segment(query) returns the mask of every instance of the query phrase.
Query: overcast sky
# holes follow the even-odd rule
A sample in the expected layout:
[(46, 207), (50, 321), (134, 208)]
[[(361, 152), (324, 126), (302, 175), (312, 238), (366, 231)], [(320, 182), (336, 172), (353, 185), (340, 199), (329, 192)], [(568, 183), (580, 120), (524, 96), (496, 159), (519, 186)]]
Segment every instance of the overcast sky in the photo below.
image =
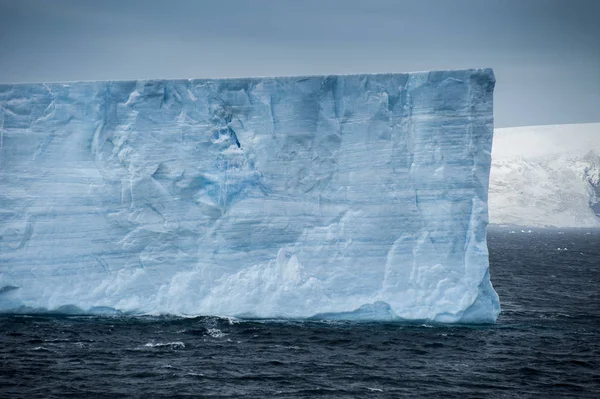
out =
[(492, 67), (496, 74), (495, 114), (497, 127), (600, 121), (600, 0), (306, 0), (167, 0), (163, 1), (121, 0), (86, 1), (82, 0), (0, 0), (0, 83), (155, 78), (197, 78), (385, 72), (406, 72), (420, 70)]

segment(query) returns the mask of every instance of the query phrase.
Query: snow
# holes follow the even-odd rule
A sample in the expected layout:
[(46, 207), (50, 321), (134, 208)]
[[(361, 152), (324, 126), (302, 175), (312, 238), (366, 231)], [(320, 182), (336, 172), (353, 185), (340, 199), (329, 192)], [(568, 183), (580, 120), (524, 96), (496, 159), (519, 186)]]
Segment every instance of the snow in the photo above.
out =
[(206, 80), (176, 80), (0, 85), (0, 266), (0, 310), (25, 312), (60, 309), (158, 314), (304, 318), (322, 314), (330, 318), (423, 320), (441, 322), (495, 322), (500, 304), (489, 280), (486, 234), (494, 78), (490, 69), (427, 73)]
[(496, 224), (515, 225), (535, 227), (600, 227), (600, 123), (585, 124), (536, 126), (496, 129), (492, 149), (492, 165), (489, 194), (490, 222)]

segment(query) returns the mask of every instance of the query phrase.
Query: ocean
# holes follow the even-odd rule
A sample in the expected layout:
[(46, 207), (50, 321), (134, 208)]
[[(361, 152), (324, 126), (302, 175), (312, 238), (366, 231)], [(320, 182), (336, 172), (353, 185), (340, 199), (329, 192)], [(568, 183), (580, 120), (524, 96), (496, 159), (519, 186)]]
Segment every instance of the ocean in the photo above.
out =
[(0, 398), (96, 397), (192, 397), (251, 398), (276, 397), (295, 398), (320, 397), (359, 398), (416, 397), (477, 398), (600, 397), (600, 230), (582, 230), (490, 228), (488, 232), (492, 283), (500, 296), (502, 311), (496, 324), (479, 326), (284, 320), (243, 320), (214, 317), (114, 317), (50, 315), (0, 315)]

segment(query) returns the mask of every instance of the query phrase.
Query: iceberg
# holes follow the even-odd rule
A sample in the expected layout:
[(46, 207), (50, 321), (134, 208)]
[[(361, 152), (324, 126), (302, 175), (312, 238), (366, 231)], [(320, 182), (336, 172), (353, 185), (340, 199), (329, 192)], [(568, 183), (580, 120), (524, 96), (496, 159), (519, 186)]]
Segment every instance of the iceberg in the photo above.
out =
[(392, 74), (263, 78), (117, 81), (0, 85), (0, 312), (61, 311), (97, 313), (104, 308), (109, 313), (241, 316), (263, 318), (308, 318), (324, 314), (328, 318), (422, 320), (444, 323), (494, 323), (500, 310), (498, 297), (490, 283), (486, 237), (488, 189), (493, 131), (493, 91), (496, 79), (490, 69)]

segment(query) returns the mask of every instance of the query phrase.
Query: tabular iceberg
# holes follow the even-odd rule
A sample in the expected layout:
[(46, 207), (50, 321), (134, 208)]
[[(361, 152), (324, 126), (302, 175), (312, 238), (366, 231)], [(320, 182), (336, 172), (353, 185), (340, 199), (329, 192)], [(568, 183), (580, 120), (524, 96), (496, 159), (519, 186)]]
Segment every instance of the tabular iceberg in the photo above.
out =
[(493, 129), (492, 98), (495, 80), (491, 69), (399, 74), (197, 80), (173, 80), (0, 85), (0, 311), (77, 308), (87, 312), (111, 309), (133, 313), (305, 318), (310, 317), (421, 320), (441, 322), (494, 322), (499, 312), (499, 300), (490, 283), (486, 239), (488, 186)]

